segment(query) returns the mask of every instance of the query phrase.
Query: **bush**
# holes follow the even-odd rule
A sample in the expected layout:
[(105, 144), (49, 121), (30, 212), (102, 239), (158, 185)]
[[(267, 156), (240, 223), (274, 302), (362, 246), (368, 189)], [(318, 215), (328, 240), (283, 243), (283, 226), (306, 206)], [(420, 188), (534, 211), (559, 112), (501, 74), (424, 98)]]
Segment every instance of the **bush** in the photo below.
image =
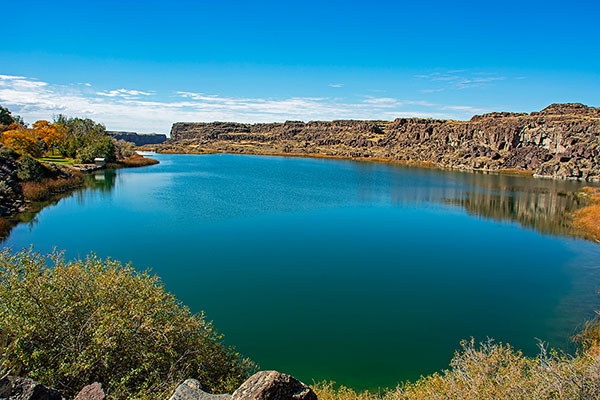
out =
[(99, 138), (85, 147), (77, 150), (76, 157), (79, 163), (93, 163), (95, 158), (104, 158), (106, 162), (112, 162), (116, 160), (114, 140), (106, 135), (105, 137)]
[(4, 146), (0, 144), (0, 161), (12, 160), (16, 160), (18, 157), (18, 153), (17, 153), (12, 149), (10, 147)]
[(41, 163), (29, 156), (25, 155), (19, 160), (19, 164), (17, 172), (17, 177), (23, 181), (41, 181), (46, 175), (46, 171)]
[(99, 380), (106, 388), (111, 399), (154, 398), (166, 398), (180, 381), (190, 377), (198, 379), (212, 391), (232, 391), (253, 371), (252, 364), (224, 345), (221, 337), (203, 315), (193, 315), (170, 294), (166, 292), (156, 276), (137, 272), (131, 267), (110, 259), (103, 260), (91, 254), (84, 260), (66, 262), (60, 253), (42, 255), (31, 250), (14, 254), (4, 248), (0, 253), (0, 336), (14, 341), (13, 348), (1, 349), (11, 369), (72, 395), (89, 383)]
[(441, 374), (435, 374), (422, 378), (414, 383), (407, 383), (386, 392), (382, 395), (368, 392), (358, 393), (344, 387), (336, 389), (331, 383), (323, 383), (316, 385), (314, 389), (320, 400), (424, 400), (434, 399), (457, 400), (487, 400), (491, 399), (504, 400), (529, 399), (600, 399), (600, 358), (592, 354), (586, 353), (573, 357), (555, 352), (548, 353), (542, 345), (539, 357), (533, 358), (526, 357), (508, 345), (496, 344), (491, 341), (476, 346), (474, 341), (463, 342), (461, 351), (457, 352), (451, 362), (451, 368)]
[(123, 160), (132, 156), (137, 153), (135, 151), (135, 144), (131, 142), (128, 142), (124, 140), (118, 140), (115, 142), (116, 156), (117, 160)]

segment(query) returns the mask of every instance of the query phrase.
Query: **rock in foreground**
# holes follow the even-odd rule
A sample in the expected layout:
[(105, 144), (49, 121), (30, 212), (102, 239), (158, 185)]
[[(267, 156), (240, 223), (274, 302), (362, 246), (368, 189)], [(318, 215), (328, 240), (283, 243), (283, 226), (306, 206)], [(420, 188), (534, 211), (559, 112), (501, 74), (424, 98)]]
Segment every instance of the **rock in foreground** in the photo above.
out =
[(77, 395), (74, 400), (105, 400), (106, 397), (103, 389), (100, 383), (97, 382), (92, 384), (85, 386)]
[(46, 387), (38, 382), (28, 378), (9, 376), (0, 380), (0, 399), (15, 400), (65, 400), (59, 391)]
[(177, 387), (174, 393), (169, 400), (231, 400), (231, 395), (227, 394), (211, 394), (204, 391), (202, 386), (200, 382), (194, 379), (188, 379), (181, 384)]
[(247, 380), (234, 392), (231, 400), (317, 400), (315, 393), (306, 385), (291, 376), (274, 371), (262, 371), (255, 374)]

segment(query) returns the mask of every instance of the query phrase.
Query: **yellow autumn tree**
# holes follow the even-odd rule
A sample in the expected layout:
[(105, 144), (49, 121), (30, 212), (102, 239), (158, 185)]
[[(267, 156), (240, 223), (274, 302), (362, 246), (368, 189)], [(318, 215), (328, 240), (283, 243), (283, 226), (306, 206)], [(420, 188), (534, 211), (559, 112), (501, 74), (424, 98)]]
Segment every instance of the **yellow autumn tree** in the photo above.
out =
[(36, 137), (43, 141), (47, 148), (53, 151), (58, 146), (66, 139), (67, 129), (65, 126), (58, 124), (49, 122), (45, 120), (39, 120), (33, 124), (33, 129), (35, 132)]
[(0, 142), (4, 145), (11, 148), (17, 152), (35, 157), (41, 156), (41, 148), (39, 140), (34, 129), (30, 129), (18, 124), (11, 124), (8, 130), (3, 132), (0, 138)]

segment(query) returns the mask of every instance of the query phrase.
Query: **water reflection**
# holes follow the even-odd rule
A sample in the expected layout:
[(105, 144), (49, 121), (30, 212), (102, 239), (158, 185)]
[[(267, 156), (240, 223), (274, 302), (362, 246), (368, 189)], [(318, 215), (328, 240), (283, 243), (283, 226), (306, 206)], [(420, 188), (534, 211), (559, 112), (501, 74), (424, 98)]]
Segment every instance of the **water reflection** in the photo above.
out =
[[(39, 223), (38, 215), (43, 209), (55, 206), (63, 199), (72, 196), (76, 198), (78, 203), (84, 205), (90, 193), (97, 192), (108, 194), (114, 189), (117, 179), (117, 171), (113, 170), (100, 170), (90, 174), (84, 175), (84, 183), (82, 187), (73, 191), (62, 193), (57, 195), (51, 200), (39, 202), (32, 202), (27, 210), (14, 216), (9, 219), (12, 225), (11, 230), (16, 226), (22, 224), (27, 226), (31, 230), (35, 228)], [(0, 240), (0, 243), (10, 237), (10, 230), (4, 239)]]
[(497, 179), (485, 179), (475, 174), (469, 181), (476, 189), (459, 193), (445, 199), (447, 203), (461, 206), (470, 214), (499, 221), (514, 221), (526, 227), (531, 228), (545, 234), (572, 236), (580, 236), (580, 232), (573, 228), (571, 221), (572, 212), (584, 206), (583, 201), (577, 196), (576, 191), (580, 189), (581, 185), (576, 183), (536, 179), (532, 178), (497, 176)]

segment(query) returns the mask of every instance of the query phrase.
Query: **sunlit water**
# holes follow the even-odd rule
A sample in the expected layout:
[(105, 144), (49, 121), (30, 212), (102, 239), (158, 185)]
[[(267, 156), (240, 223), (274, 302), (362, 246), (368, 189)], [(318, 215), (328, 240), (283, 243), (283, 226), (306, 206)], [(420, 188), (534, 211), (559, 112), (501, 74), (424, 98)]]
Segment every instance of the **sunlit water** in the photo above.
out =
[(55, 246), (66, 250), (69, 257), (82, 257), (92, 251), (156, 272), (169, 290), (194, 311), (204, 310), (231, 345), (266, 369), (277, 369), (307, 381), (328, 379), (360, 389), (393, 385), (446, 367), (461, 339), (494, 337), (535, 355), (538, 338), (568, 351), (571, 334), (600, 307), (600, 245), (570, 237), (564, 214), (577, 206), (577, 199), (570, 194), (582, 184), (515, 177), (455, 172), (346, 161), (231, 155), (157, 155), (159, 166), (97, 173), (95, 185), (42, 210), (31, 222), (17, 226), (3, 245), (18, 249), (34, 244), (36, 250), (47, 252)]

